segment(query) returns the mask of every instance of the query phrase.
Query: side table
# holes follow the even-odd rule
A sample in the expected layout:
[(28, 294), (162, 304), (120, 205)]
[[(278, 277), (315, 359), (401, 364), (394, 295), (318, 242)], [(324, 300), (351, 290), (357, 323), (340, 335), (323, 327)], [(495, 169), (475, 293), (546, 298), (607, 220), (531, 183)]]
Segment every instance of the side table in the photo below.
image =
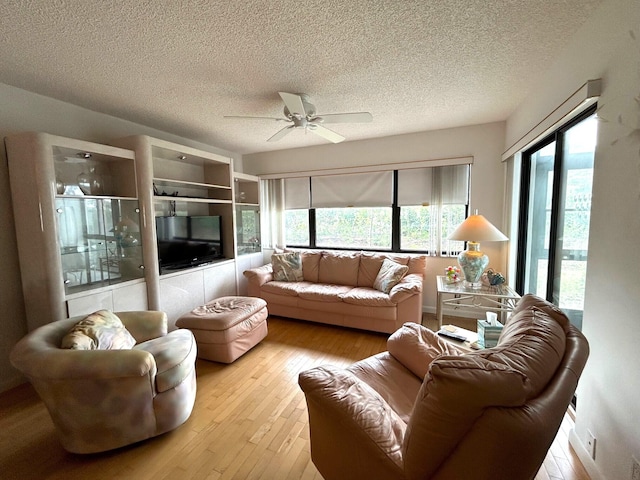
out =
[(506, 314), (512, 311), (520, 297), (512, 288), (505, 284), (497, 286), (486, 286), (484, 285), (479, 288), (473, 288), (466, 286), (464, 281), (453, 283), (447, 283), (447, 276), (437, 276), (437, 294), (436, 317), (438, 324), (438, 328), (442, 328), (443, 307), (447, 306), (462, 310), (472, 316), (477, 316), (477, 310), (488, 311), (492, 311), (499, 314), (503, 323), (506, 319)]

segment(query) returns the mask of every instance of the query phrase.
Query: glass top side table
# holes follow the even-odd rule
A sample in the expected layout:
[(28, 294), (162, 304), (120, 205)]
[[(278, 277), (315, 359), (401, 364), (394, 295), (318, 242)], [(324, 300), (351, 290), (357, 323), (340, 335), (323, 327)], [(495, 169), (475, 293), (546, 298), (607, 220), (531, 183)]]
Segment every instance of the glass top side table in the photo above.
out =
[(506, 319), (506, 315), (514, 309), (516, 304), (520, 297), (512, 288), (505, 284), (497, 286), (489, 286), (483, 285), (479, 288), (475, 288), (465, 285), (465, 281), (461, 281), (454, 283), (447, 283), (447, 276), (437, 276), (437, 294), (436, 317), (438, 324), (438, 329), (442, 327), (443, 308), (447, 306), (457, 310), (459, 309), (472, 316), (477, 316), (477, 310), (497, 312), (503, 324)]

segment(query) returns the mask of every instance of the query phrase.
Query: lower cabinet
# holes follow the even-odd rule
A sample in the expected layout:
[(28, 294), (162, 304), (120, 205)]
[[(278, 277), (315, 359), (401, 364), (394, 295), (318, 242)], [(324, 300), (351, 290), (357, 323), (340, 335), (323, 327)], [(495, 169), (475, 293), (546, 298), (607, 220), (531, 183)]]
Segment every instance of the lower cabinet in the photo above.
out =
[(128, 311), (147, 310), (148, 306), (147, 297), (147, 290), (145, 281), (134, 282), (120, 286), (89, 291), (85, 294), (78, 294), (67, 297), (67, 313), (69, 317), (89, 314), (101, 309), (105, 309), (115, 311)]
[(176, 320), (183, 314), (190, 311), (194, 308), (218, 297), (236, 294), (235, 261), (229, 260), (210, 265), (196, 268), (186, 271), (162, 275), (160, 279), (160, 309), (167, 314), (169, 322), (169, 329), (174, 329)]

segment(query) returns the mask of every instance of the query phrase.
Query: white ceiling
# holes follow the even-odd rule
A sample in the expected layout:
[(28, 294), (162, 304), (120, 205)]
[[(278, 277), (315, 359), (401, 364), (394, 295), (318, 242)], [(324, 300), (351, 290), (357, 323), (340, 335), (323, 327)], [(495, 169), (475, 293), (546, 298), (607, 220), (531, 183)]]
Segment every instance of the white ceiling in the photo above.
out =
[(603, 0), (321, 0), (146, 0), (3, 0), (0, 4), (0, 82), (239, 153), (251, 153), (328, 143), (318, 136), (297, 130), (278, 142), (265, 141), (284, 125), (276, 121), (223, 119), (223, 115), (281, 116), (283, 105), (277, 91), (308, 94), (320, 114), (371, 111), (374, 123), (330, 125), (331, 129), (352, 140), (505, 120), (551, 65), (560, 49)]

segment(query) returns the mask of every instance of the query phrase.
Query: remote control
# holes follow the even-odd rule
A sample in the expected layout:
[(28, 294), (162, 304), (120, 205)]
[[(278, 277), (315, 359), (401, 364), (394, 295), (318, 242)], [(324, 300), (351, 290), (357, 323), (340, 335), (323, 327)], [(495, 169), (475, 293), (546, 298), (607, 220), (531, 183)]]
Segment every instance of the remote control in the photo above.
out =
[(467, 338), (463, 335), (458, 334), (444, 330), (441, 330), (437, 332), (438, 335), (454, 340), (458, 341), (463, 342), (467, 340)]

